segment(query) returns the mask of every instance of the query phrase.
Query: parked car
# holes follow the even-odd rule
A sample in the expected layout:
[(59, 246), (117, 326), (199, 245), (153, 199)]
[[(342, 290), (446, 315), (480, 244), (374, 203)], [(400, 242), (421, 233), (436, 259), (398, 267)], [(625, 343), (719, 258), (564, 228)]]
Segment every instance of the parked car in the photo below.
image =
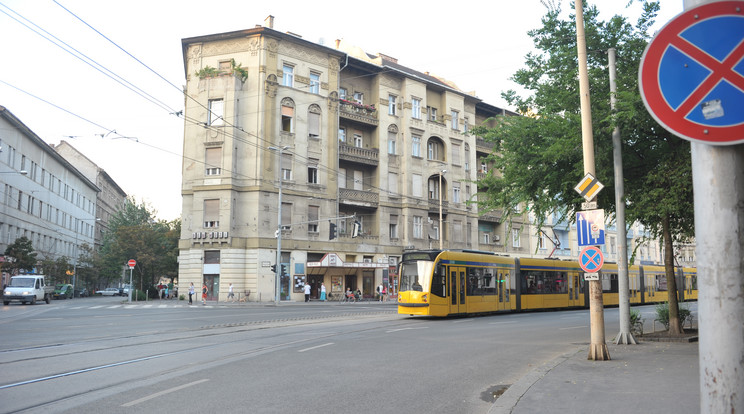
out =
[(53, 296), (54, 299), (71, 299), (73, 295), (73, 288), (71, 284), (57, 284), (54, 291)]
[(75, 297), (88, 297), (89, 295), (87, 288), (82, 288), (78, 289), (75, 289)]
[(97, 292), (103, 296), (115, 296), (119, 295), (119, 289), (117, 288), (108, 288), (101, 291), (99, 291)]

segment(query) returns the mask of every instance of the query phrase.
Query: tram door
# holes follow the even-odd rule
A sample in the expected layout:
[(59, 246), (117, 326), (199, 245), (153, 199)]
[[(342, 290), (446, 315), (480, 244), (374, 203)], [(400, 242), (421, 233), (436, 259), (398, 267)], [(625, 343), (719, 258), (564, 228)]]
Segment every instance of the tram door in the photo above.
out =
[(463, 267), (449, 267), (450, 299), (450, 314), (457, 313), (462, 313), (466, 312), (466, 303), (465, 299), (466, 295), (466, 269)]
[(629, 285), (629, 299), (630, 303), (640, 303), (640, 296), (639, 276), (637, 272), (632, 272), (628, 271)]
[(498, 283), (497, 287), (498, 293), (498, 310), (508, 310), (512, 309), (510, 302), (510, 275), (508, 269), (498, 269)]
[(579, 306), (583, 306), (583, 300), (580, 299), (581, 288), (580, 287), (580, 274), (576, 272), (568, 272), (568, 285), (569, 305), (570, 307)]

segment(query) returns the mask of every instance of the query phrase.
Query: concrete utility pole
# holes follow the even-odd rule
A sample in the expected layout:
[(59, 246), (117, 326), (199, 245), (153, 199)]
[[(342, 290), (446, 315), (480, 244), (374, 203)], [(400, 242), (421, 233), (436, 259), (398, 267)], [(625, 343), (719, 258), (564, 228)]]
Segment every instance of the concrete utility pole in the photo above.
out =
[[(698, 275), (699, 357), (700, 387), (700, 413), (744, 413), (744, 313), (744, 144), (725, 146), (715, 146), (693, 141), (691, 145), (694, 196), (696, 252)], [(684, 0), (685, 10), (713, 2), (709, 0)], [(744, 7), (740, 7), (739, 12), (744, 14)], [(742, 108), (731, 107), (734, 112)], [(744, 137), (731, 137), (740, 140)]]
[[(619, 127), (615, 126), (612, 134), (615, 188), (616, 216), (616, 223), (618, 243), (618, 276), (620, 331), (613, 342), (617, 344), (637, 344), (630, 330), (629, 278), (628, 273), (628, 268), (624, 190), (624, 182), (621, 140)], [(609, 48), (608, 55), (610, 90), (611, 94), (610, 98), (611, 108), (615, 112), (617, 87), (616, 80), (616, 52), (615, 48)]]
[[(595, 176), (594, 150), (587, 65), (586, 42), (584, 28), (582, 0), (575, 0), (577, 38), (578, 66), (580, 85), (580, 100), (581, 108), (584, 173)], [(611, 360), (605, 341), (603, 303), (601, 281), (592, 279), (589, 283), (590, 307), (590, 320), (591, 340), (588, 357), (589, 360)]]

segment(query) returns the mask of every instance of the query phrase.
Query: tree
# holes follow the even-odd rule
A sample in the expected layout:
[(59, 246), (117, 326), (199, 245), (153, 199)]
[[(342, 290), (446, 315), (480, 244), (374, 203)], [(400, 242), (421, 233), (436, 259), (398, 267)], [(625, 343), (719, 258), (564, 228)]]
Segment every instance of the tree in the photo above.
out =
[(22, 270), (30, 271), (37, 265), (37, 254), (34, 250), (31, 240), (23, 236), (16, 239), (12, 244), (8, 245), (4, 253), (4, 255), (11, 258), (11, 260), (6, 260), (2, 265), (2, 270), (12, 275), (17, 274)]
[(128, 283), (128, 277), (123, 273), (124, 267), (129, 259), (135, 259), (137, 264), (133, 272), (133, 287), (142, 290), (149, 288), (157, 282), (162, 276), (173, 278), (177, 277), (177, 270), (178, 240), (180, 236), (180, 220), (168, 221), (156, 221), (153, 213), (144, 203), (138, 205), (130, 198), (123, 208), (113, 215), (109, 223), (109, 231), (105, 234), (101, 250), (99, 266), (102, 283), (107, 284), (114, 280), (119, 280), (124, 276)]
[[(673, 242), (690, 237), (694, 230), (690, 145), (663, 129), (646, 111), (638, 90), (637, 73), (641, 57), (650, 37), (649, 32), (659, 8), (658, 2), (642, 2), (642, 14), (634, 26), (618, 15), (605, 22), (599, 21), (597, 8), (584, 3), (584, 18), (587, 47), (595, 153), (596, 175), (607, 187), (598, 197), (598, 204), (615, 214), (613, 162), (611, 133), (616, 124), (620, 127), (623, 141), (623, 163), (628, 222), (636, 221), (644, 225), (652, 237), (662, 237), (670, 303), (670, 333), (681, 333), (673, 268)], [(583, 167), (575, 15), (562, 20), (559, 7), (552, 7), (542, 19), (542, 27), (529, 32), (538, 51), (526, 55), (525, 67), (514, 74), (513, 80), (531, 93), (523, 98), (514, 91), (506, 91), (502, 96), (524, 116), (501, 118), (495, 128), (477, 127), (471, 132), (493, 143), (494, 151), (489, 160), (493, 165), (486, 178), (478, 183), (485, 191), (478, 196), (478, 202), (484, 210), (502, 209), (506, 217), (513, 213), (522, 214), (526, 205), (536, 218), (538, 229), (543, 226), (546, 217), (556, 212), (570, 219), (583, 200), (573, 189), (583, 176)], [(611, 112), (606, 52), (610, 48), (617, 48), (617, 112)]]

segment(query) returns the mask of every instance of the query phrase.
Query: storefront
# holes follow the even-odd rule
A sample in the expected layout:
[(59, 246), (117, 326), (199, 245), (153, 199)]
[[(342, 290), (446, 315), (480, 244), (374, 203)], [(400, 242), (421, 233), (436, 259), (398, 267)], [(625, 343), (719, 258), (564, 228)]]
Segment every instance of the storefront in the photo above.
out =
[(311, 298), (317, 299), (320, 295), (321, 284), (325, 284), (329, 301), (337, 295), (342, 295), (348, 289), (361, 291), (363, 298), (374, 299), (376, 292), (376, 286), (383, 282), (383, 271), (388, 269), (389, 263), (355, 262), (346, 263), (335, 253), (328, 253), (318, 262), (307, 262), (307, 273), (306, 278), (311, 287)]

